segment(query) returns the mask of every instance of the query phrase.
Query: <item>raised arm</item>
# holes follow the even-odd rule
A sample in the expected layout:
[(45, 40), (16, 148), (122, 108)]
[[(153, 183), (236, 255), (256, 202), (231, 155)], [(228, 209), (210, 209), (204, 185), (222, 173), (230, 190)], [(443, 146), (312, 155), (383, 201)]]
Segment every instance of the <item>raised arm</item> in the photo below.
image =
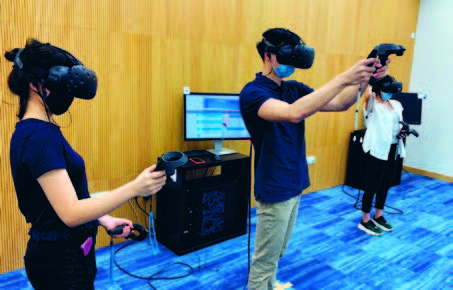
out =
[[(290, 104), (276, 99), (270, 99), (264, 102), (259, 109), (258, 114), (263, 119), (274, 122), (289, 122), (298, 123), (315, 113), (319, 111), (324, 107), (340, 92), (347, 87), (353, 85), (357, 85), (368, 81), (375, 70), (374, 65), (378, 64), (378, 59), (366, 59), (360, 61), (343, 73), (337, 76), (322, 87)], [(368, 67), (371, 63), (374, 66)]]
[[(357, 97), (359, 86), (361, 89), (360, 97), (362, 97), (368, 86), (368, 80), (359, 85), (354, 86), (350, 86), (346, 88), (342, 91), (334, 98), (323, 107), (320, 111), (326, 112), (339, 111), (344, 111), (348, 110), (351, 106), (355, 104), (357, 100)], [(388, 59), (385, 66), (383, 68), (379, 61), (375, 66), (378, 70), (372, 76), (379, 80), (383, 78), (387, 75), (388, 69), (388, 64), (390, 63), (390, 59)]]

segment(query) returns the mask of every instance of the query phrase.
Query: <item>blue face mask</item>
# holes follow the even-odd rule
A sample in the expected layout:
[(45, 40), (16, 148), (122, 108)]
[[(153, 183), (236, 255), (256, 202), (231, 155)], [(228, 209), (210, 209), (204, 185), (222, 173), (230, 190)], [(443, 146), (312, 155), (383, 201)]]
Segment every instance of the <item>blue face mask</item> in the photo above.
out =
[(274, 70), (276, 74), (279, 78), (284, 78), (288, 77), (294, 73), (295, 69), (295, 67), (290, 65), (286, 65), (280, 64), (279, 67), (274, 67)]
[(381, 97), (384, 101), (387, 101), (391, 99), (392, 97), (392, 93), (388, 93), (382, 92)]

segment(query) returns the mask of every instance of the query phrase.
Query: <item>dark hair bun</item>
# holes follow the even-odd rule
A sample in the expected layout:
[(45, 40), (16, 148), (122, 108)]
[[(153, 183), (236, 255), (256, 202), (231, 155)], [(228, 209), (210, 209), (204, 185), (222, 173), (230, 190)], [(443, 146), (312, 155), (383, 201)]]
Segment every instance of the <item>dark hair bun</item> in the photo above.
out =
[(19, 48), (16, 48), (10, 51), (5, 52), (5, 54), (4, 55), (7, 60), (11, 62), (14, 62), (14, 60), (19, 50)]

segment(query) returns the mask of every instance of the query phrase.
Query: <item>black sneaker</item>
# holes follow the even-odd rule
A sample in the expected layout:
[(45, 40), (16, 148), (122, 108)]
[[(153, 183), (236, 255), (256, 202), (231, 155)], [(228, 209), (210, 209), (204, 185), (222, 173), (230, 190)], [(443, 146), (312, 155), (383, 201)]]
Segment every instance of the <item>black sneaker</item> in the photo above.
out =
[(388, 231), (392, 231), (393, 229), (393, 227), (388, 223), (387, 222), (383, 216), (378, 217), (380, 218), (375, 218), (374, 216), (372, 220), (375, 225), (383, 230)]
[(374, 235), (380, 235), (382, 234), (382, 230), (380, 228), (376, 227), (374, 223), (370, 220), (368, 222), (364, 223), (363, 220), (359, 223), (358, 228), (364, 231), (369, 234)]

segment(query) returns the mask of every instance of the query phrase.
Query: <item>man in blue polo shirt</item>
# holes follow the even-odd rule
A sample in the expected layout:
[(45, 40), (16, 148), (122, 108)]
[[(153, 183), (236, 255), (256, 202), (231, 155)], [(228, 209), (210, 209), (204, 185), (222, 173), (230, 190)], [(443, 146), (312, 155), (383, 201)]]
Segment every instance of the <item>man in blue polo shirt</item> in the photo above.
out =
[(278, 263), (288, 244), (297, 216), (301, 194), (310, 184), (306, 159), (304, 119), (319, 111), (345, 111), (355, 103), (359, 87), (363, 93), (368, 86), (369, 78), (373, 76), (379, 79), (387, 75), (387, 66), (382, 67), (377, 59), (368, 59), (362, 60), (315, 91), (301, 82), (293, 81), (283, 81), (283, 78), (289, 77), (295, 70), (294, 66), (278, 63), (276, 54), (269, 51), (269, 46), (278, 47), (285, 45), (296, 46), (303, 43), (298, 35), (286, 29), (274, 28), (262, 33), (263, 40), (256, 45), (263, 62), (263, 70), (256, 75), (256, 79), (246, 85), (241, 92), (240, 97), (241, 112), (255, 150), (255, 198), (257, 202), (257, 222), (255, 246), (248, 283), (249, 289), (272, 289), (276, 279)]

